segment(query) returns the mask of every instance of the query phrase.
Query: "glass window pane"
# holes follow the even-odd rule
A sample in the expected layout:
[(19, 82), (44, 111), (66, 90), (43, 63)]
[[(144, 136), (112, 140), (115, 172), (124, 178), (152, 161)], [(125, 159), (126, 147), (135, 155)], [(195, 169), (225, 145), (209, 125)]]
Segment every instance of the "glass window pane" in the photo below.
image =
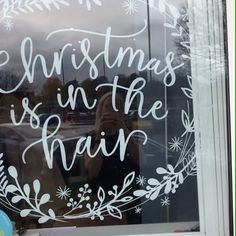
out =
[[(195, 55), (195, 51), (190, 42), (191, 35), (190, 20), (192, 10), (186, 0), (171, 1), (135, 0), (114, 1), (87, 0), (72, 1), (47, 0), (43, 1), (0, 1), (0, 24), (1, 28), (0, 49), (0, 149), (3, 154), (0, 158), (0, 201), (1, 207), (15, 223), (17, 229), (22, 228), (32, 229), (75, 226), (80, 227), (105, 226), (135, 226), (161, 233), (183, 232), (187, 230), (200, 232), (199, 201), (198, 173), (194, 116), (196, 112), (193, 84), (193, 57), (200, 56), (205, 64), (212, 59), (201, 55)], [(117, 231), (116, 235), (123, 235)]]

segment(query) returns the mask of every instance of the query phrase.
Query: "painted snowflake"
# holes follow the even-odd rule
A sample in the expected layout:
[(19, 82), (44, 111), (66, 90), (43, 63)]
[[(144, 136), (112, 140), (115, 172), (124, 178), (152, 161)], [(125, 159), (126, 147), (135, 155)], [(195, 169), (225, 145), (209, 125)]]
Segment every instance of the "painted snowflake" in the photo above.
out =
[(170, 149), (174, 151), (177, 151), (181, 150), (182, 142), (182, 140), (178, 137), (179, 138), (175, 137), (171, 139), (171, 142), (169, 142)]
[(141, 207), (136, 207), (135, 210), (135, 214), (141, 214), (142, 210)]
[(6, 19), (4, 22), (4, 26), (7, 31), (11, 31), (13, 28), (13, 23), (10, 19)]
[(146, 181), (146, 178), (144, 176), (138, 175), (140, 176), (136, 177), (136, 184), (139, 184), (141, 186), (145, 185)]
[(133, 14), (137, 12), (138, 12), (139, 5), (137, 0), (126, 0), (122, 3), (124, 4), (122, 5), (125, 9), (126, 14), (132, 15)]
[(67, 200), (68, 197), (69, 199), (71, 191), (66, 185), (63, 190), (63, 188), (59, 186), (59, 188), (57, 190), (57, 194), (56, 195), (59, 199), (63, 200), (63, 199)]
[(162, 207), (167, 206), (171, 205), (170, 204), (170, 202), (169, 197), (164, 196), (166, 197), (163, 199), (161, 199), (161, 203)]

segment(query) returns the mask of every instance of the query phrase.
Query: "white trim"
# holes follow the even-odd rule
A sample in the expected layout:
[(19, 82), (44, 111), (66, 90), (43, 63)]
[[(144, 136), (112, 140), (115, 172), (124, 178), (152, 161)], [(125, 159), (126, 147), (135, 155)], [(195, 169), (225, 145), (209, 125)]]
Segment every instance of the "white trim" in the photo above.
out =
[[(230, 105), (231, 114), (230, 112), (231, 122), (231, 140), (232, 146), (231, 144), (232, 162), (233, 184), (233, 194), (234, 210), (236, 205), (235, 202), (236, 197), (235, 194), (235, 170), (235, 155), (236, 157), (235, 148), (235, 96), (235, 45), (235, 1), (229, 0), (226, 1), (227, 7), (227, 20), (228, 46), (228, 50), (229, 72), (229, 76), (230, 98)], [(236, 216), (235, 213), (235, 209), (233, 212), (234, 218), (234, 223), (235, 221)]]
[[(124, 236), (204, 236), (204, 234), (197, 232), (188, 232), (184, 233), (174, 233), (168, 234), (170, 233), (153, 234), (146, 234), (130, 235), (121, 235)], [(114, 236), (121, 236), (119, 235), (111, 235)]]
[[(198, 175), (201, 229), (204, 230), (207, 236), (229, 236), (229, 215), (228, 198), (229, 194), (228, 185), (228, 171), (227, 160), (228, 156), (227, 143), (226, 102), (225, 86), (226, 82), (224, 62), (223, 17), (223, 6), (221, 2), (207, 1), (203, 0), (193, 1), (189, 0), (191, 7), (194, 9), (192, 17), (191, 26), (192, 31), (191, 42), (193, 56), (192, 59), (192, 74), (193, 82), (195, 130), (196, 144), (196, 153), (198, 161)], [(216, 48), (217, 43), (221, 48)], [(221, 60), (216, 63), (213, 60)], [(203, 56), (199, 57), (193, 55), (201, 55)]]
[[(112, 226), (87, 227), (83, 228), (83, 227), (78, 229), (78, 235), (81, 236), (89, 236), (93, 235), (100, 236), (143, 236), (177, 236), (175, 235), (182, 236), (205, 236), (204, 233), (196, 232), (181, 232), (172, 233), (178, 228), (182, 228), (186, 229), (195, 226), (197, 222), (181, 222), (177, 223), (164, 223), (150, 224), (134, 225)], [(170, 233), (165, 233), (168, 231)]]

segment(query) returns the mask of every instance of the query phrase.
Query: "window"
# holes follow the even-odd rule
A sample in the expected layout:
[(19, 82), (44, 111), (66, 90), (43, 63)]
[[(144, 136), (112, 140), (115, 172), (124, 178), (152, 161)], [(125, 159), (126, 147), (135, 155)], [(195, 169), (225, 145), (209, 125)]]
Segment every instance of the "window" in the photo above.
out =
[(1, 143), (0, 204), (18, 228), (37, 229), (76, 226), (80, 235), (113, 235), (159, 235), (163, 233), (174, 235), (188, 231), (190, 235), (220, 236), (229, 234), (229, 179), (228, 164), (229, 154), (227, 100), (227, 73), (225, 43), (224, 2), (215, 3), (206, 1), (127, 0), (121, 1), (110, 0), (62, 1), (57, 0), (33, 1), (5, 1), (0, 2), (1, 9), (0, 70), (0, 127)]

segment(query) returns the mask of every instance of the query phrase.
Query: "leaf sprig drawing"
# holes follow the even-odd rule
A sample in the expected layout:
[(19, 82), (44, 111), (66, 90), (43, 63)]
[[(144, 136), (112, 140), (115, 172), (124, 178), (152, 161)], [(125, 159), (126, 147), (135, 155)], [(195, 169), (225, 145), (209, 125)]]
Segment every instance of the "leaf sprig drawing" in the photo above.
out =
[(194, 131), (194, 119), (191, 120), (189, 112), (188, 113), (184, 110), (182, 110), (182, 116), (181, 114), (182, 121), (183, 127), (184, 125), (185, 130), (183, 134), (180, 136), (182, 137), (186, 135), (186, 133), (193, 133)]
[(48, 221), (49, 220), (55, 220), (56, 217), (54, 211), (51, 209), (49, 209), (47, 214), (46, 214), (41, 210), (41, 206), (49, 202), (50, 200), (50, 196), (48, 193), (44, 193), (43, 195), (39, 197), (40, 190), (41, 186), (40, 181), (36, 179), (33, 183), (34, 197), (34, 199), (30, 198), (31, 189), (29, 184), (25, 184), (22, 189), (19, 183), (18, 178), (18, 173), (15, 167), (11, 165), (8, 169), (9, 175), (14, 179), (15, 183), (16, 184), (11, 184), (6, 187), (6, 192), (9, 193), (14, 193), (14, 195), (11, 199), (11, 203), (15, 204), (23, 200), (27, 203), (28, 207), (27, 209), (24, 209), (20, 211), (20, 213), (21, 217), (25, 217), (33, 213), (37, 215), (39, 219), (38, 218), (38, 223), (42, 224)]
[[(18, 15), (21, 13), (22, 13), (26, 14), (31, 12), (31, 13), (35, 12), (35, 10), (43, 11), (45, 9), (49, 10), (49, 11), (55, 8), (58, 10), (62, 9), (61, 8), (61, 6), (69, 6), (70, 4), (65, 0), (4, 0), (2, 2), (3, 16), (6, 17), (12, 18), (13, 16), (11, 15), (15, 14)], [(1, 5), (1, 1), (0, 3)]]
[[(100, 186), (97, 192), (97, 200), (92, 203), (86, 203), (85, 208), (88, 209), (84, 212), (79, 214), (72, 214), (74, 210), (79, 208), (83, 208), (82, 203), (88, 201), (90, 197), (84, 195), (89, 191), (89, 186), (86, 184), (82, 194), (78, 195), (80, 199), (77, 201), (71, 198), (68, 206), (73, 208), (63, 216), (66, 219), (91, 218), (89, 219), (94, 220), (97, 216), (100, 220), (104, 220), (104, 215), (109, 215), (115, 218), (122, 219), (122, 212), (118, 206), (121, 202), (127, 204), (133, 200), (135, 196), (129, 196), (125, 195), (126, 191), (130, 188), (134, 180), (135, 176), (135, 172), (132, 172), (126, 176), (123, 182), (123, 186), (118, 190), (118, 186), (114, 185), (112, 190), (110, 190), (106, 193), (102, 187)], [(109, 197), (109, 201), (106, 201), (107, 196)]]
[(4, 173), (3, 157), (3, 153), (1, 153), (0, 156), (0, 197), (2, 197), (6, 198), (7, 194), (6, 186), (7, 186), (9, 182), (7, 178), (5, 171)]
[[(13, 21), (9, 22), (9, 19), (13, 19), (15, 15), (33, 13), (36, 11), (42, 11), (46, 10), (50, 11), (54, 9), (59, 10), (61, 10), (62, 7), (66, 7), (70, 6), (71, 1), (67, 0), (0, 0), (0, 23), (4, 23), (4, 25), (7, 30), (11, 30), (12, 22)], [(87, 10), (91, 12), (92, 6), (91, 2), (93, 2), (95, 5), (102, 6), (102, 1), (100, 0), (78, 0), (78, 4), (82, 4), (86, 3)]]
[[(183, 7), (179, 9), (172, 3), (166, 0), (157, 0), (159, 1), (150, 0), (149, 3), (149, 7), (159, 12), (164, 16), (166, 21), (164, 24), (165, 27), (171, 31), (171, 35), (177, 40), (182, 40), (180, 41), (185, 43), (181, 46), (186, 49), (185, 50), (186, 52), (182, 54), (182, 59), (187, 60), (191, 59), (190, 58), (190, 49), (188, 46), (190, 41), (188, 25), (189, 23), (189, 11), (188, 7)], [(138, 1), (146, 5), (147, 5), (147, 1), (141, 0), (136, 0)]]
[[(183, 37), (185, 36), (183, 35), (188, 35), (188, 31), (187, 34), (186, 34), (186, 30), (184, 26), (181, 23), (181, 21), (187, 22), (188, 20), (188, 15), (187, 11), (181, 11), (172, 3), (167, 2), (169, 1), (163, 0), (157, 0), (159, 1), (150, 0), (149, 3), (149, 7), (159, 12), (164, 16), (166, 17), (167, 22), (165, 23), (164, 24), (165, 27), (170, 29), (175, 32), (173, 32), (170, 34), (174, 37)], [(143, 4), (147, 5), (147, 1), (143, 0), (136, 0)]]
[[(40, 194), (41, 184), (39, 180), (34, 180), (32, 186), (29, 184), (25, 184), (21, 186), (18, 180), (18, 172), (14, 166), (10, 166), (8, 169), (9, 176), (14, 179), (14, 183), (9, 183), (4, 171), (4, 165), (2, 165), (2, 155), (1, 153), (0, 160), (1, 172), (0, 170), (1, 182), (5, 184), (0, 184), (0, 188), (1, 194), (0, 199), (2, 204), (2, 197), (7, 200), (6, 204), (14, 211), (20, 214), (21, 217), (32, 216), (38, 218), (38, 223), (43, 224), (50, 220), (63, 222), (66, 220), (70, 219), (89, 218), (93, 220), (97, 217), (103, 221), (105, 216), (109, 215), (122, 220), (122, 210), (119, 209), (119, 203), (128, 204), (134, 199), (134, 196), (127, 196), (126, 193), (130, 190), (135, 177), (135, 172), (132, 172), (125, 177), (121, 189), (118, 189), (118, 186), (114, 185), (112, 190), (105, 193), (104, 189), (100, 186), (97, 192), (97, 200), (92, 203), (88, 203), (92, 191), (87, 184), (79, 188), (78, 200), (70, 198), (67, 204), (67, 207), (71, 208), (68, 212), (61, 216), (57, 216), (52, 208), (48, 209), (46, 213), (41, 209), (44, 204), (50, 203), (50, 194), (46, 193)], [(27, 204), (25, 209), (19, 209), (13, 205), (21, 201), (23, 201)], [(75, 210), (85, 208), (87, 209), (83, 212), (75, 214)], [(67, 192), (71, 190), (66, 187)], [(109, 196), (109, 200), (107, 200), (107, 196)]]
[[(189, 154), (183, 159), (183, 163), (182, 161), (183, 166), (187, 166), (186, 170), (185, 170), (189, 177), (190, 176), (195, 176), (197, 173), (197, 167), (196, 156), (195, 152), (193, 152)], [(189, 163), (191, 164), (187, 165), (188, 163)]]
[(182, 184), (183, 184), (185, 179), (189, 176), (196, 167), (193, 163), (195, 163), (195, 156), (192, 156), (192, 158), (188, 160), (180, 171), (176, 171), (177, 167), (175, 169), (172, 165), (168, 164), (166, 169), (162, 167), (158, 167), (155, 172), (159, 175), (163, 175), (162, 180), (158, 180), (157, 178), (152, 178), (148, 179), (148, 184), (145, 189), (137, 190), (134, 192), (134, 196), (141, 197), (145, 197), (153, 201), (154, 200), (158, 197), (169, 194), (170, 193), (174, 194), (176, 193), (176, 189)]
[(181, 89), (186, 96), (190, 99), (193, 99), (192, 88), (192, 77), (188, 75), (187, 77), (190, 88), (186, 88), (182, 87)]

